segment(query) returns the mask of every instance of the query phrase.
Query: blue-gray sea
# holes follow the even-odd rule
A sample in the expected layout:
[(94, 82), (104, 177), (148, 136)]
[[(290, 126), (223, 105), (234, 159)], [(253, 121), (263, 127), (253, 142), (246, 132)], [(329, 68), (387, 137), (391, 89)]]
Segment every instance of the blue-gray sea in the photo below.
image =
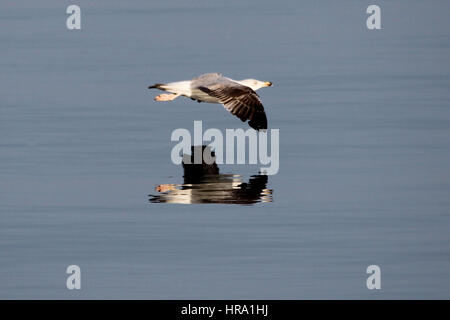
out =
[[(0, 7), (0, 298), (73, 299), (81, 298), (196, 299), (335, 299), (450, 298), (450, 26), (448, 1), (217, 1), (195, 0), (157, 1), (112, 1), (2, 0)], [(154, 102), (157, 92), (146, 89), (152, 83), (186, 80), (207, 72), (218, 72), (235, 79), (253, 78), (273, 82), (275, 86), (258, 91), (266, 111), (270, 128), (280, 129), (280, 171), (261, 182), (266, 201), (257, 196), (247, 203), (172, 204), (151, 199), (161, 194), (158, 185), (183, 185), (183, 168), (171, 162), (171, 132), (179, 127), (193, 130), (194, 120), (203, 120), (203, 128), (249, 128), (218, 105), (195, 102), (182, 97), (170, 102)], [(253, 165), (219, 165), (222, 179), (239, 179), (247, 189), (260, 167)], [(66, 7), (73, 3), (81, 7), (81, 30), (66, 29)], [(81, 269), (81, 290), (66, 289), (66, 267), (77, 264)], [(381, 30), (368, 30), (366, 8), (372, 3), (381, 7)], [(366, 267), (377, 264), (381, 269), (381, 290), (368, 290)]]

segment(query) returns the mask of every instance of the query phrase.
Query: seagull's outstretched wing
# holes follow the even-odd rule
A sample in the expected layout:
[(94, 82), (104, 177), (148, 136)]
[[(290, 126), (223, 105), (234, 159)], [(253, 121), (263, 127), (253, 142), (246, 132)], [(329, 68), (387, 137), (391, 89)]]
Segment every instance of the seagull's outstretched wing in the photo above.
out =
[(221, 82), (207, 86), (199, 86), (198, 89), (209, 95), (218, 99), (221, 104), (231, 113), (239, 118), (244, 122), (249, 120), (248, 124), (253, 128), (257, 130), (262, 129), (267, 129), (267, 120), (264, 108), (259, 97), (255, 91), (248, 87), (232, 81), (225, 81), (225, 83)]

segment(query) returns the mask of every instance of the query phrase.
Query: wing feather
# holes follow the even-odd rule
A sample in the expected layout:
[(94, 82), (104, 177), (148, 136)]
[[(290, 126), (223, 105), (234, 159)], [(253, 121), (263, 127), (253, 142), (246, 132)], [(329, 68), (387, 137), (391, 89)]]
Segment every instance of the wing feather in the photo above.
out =
[(231, 81), (224, 84), (222, 83), (215, 84), (207, 87), (203, 86), (198, 87), (198, 89), (213, 97), (217, 98), (222, 105), (232, 114), (236, 116), (244, 122), (249, 120), (248, 124), (253, 128), (257, 130), (262, 129), (267, 129), (267, 118), (262, 104), (257, 93), (250, 88)]

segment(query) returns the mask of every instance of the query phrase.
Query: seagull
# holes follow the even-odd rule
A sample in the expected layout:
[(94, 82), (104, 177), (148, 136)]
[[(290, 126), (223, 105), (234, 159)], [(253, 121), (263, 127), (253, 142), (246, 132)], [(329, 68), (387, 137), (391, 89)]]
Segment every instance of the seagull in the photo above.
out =
[(235, 80), (225, 77), (218, 73), (208, 73), (199, 76), (191, 80), (174, 82), (164, 84), (158, 83), (147, 87), (150, 89), (159, 89), (170, 93), (168, 94), (160, 94), (153, 99), (156, 101), (171, 101), (181, 96), (185, 96), (199, 102), (216, 103), (222, 104), (230, 113), (236, 116), (243, 122), (249, 120), (248, 125), (256, 130), (267, 129), (267, 120), (263, 105), (258, 95), (255, 91), (264, 87), (272, 86), (272, 82), (266, 82), (253, 79)]

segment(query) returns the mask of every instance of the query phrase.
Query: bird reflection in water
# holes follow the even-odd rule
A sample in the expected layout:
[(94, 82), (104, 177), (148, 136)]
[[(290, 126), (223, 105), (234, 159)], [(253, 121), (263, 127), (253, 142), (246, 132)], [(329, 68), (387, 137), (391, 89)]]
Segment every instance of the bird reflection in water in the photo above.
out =
[[(266, 188), (268, 180), (267, 175), (252, 175), (247, 183), (242, 181), (242, 176), (234, 174), (220, 174), (219, 169), (215, 161), (215, 156), (213, 151), (207, 146), (191, 146), (192, 155), (183, 154), (183, 160), (184, 182), (182, 185), (176, 184), (160, 184), (155, 189), (159, 194), (150, 196), (149, 202), (154, 203), (168, 203), (191, 204), (210, 203), (251, 205), (260, 202), (273, 202), (272, 190)], [(202, 164), (194, 164), (194, 156), (195, 148), (201, 148), (202, 155), (208, 155), (212, 161), (206, 161), (213, 164), (206, 164), (202, 156)]]

